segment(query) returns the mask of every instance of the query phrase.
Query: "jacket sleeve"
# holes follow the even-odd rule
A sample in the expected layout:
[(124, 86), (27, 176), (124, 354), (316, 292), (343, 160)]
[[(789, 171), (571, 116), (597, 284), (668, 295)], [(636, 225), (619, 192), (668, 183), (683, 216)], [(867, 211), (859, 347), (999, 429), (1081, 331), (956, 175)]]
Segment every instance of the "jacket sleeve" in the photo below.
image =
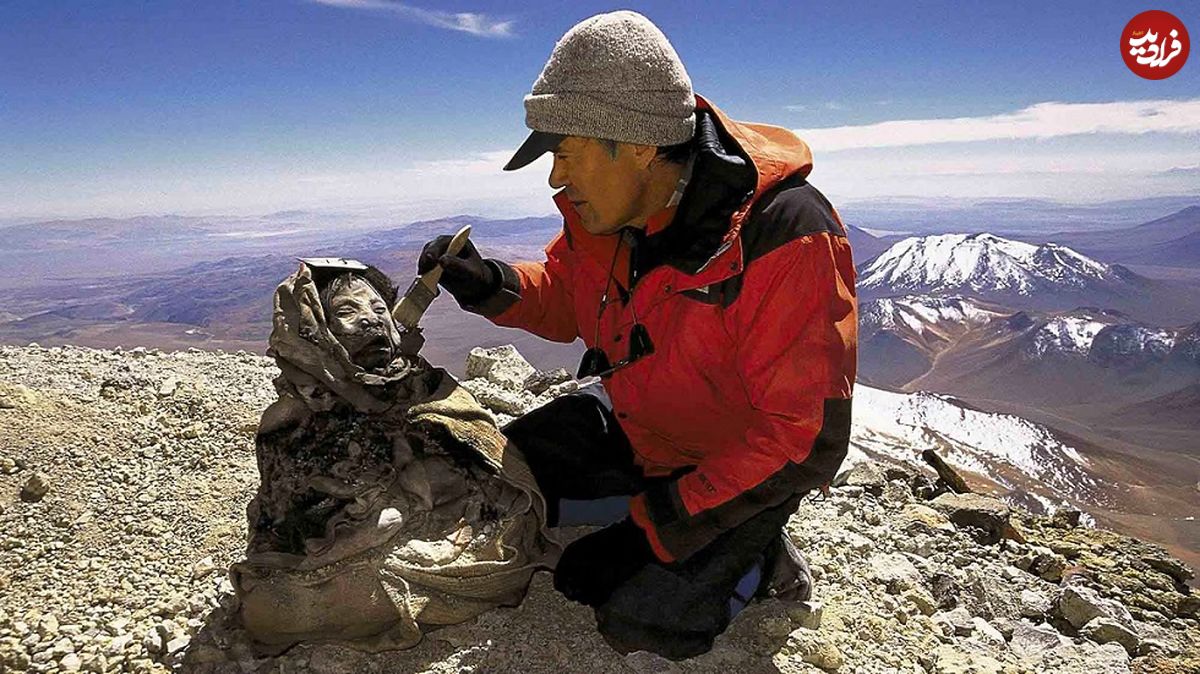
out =
[(754, 423), (745, 430), (744, 441), (709, 454), (694, 470), (674, 480), (665, 481), (632, 498), (631, 517), (644, 529), (657, 557), (664, 562), (682, 561), (728, 530), (797, 493), (811, 490), (831, 481), (847, 453), (850, 429), (850, 400), (856, 366), (857, 304), (854, 292), (854, 271), (845, 239), (822, 233), (798, 237), (747, 266), (741, 297), (726, 314), (727, 327), (737, 347), (735, 366), (756, 415)]
[(564, 233), (560, 232), (545, 248), (546, 260), (542, 262), (523, 262), (509, 263), (489, 258), (486, 263), (496, 268), (502, 280), (500, 288), (492, 294), (473, 304), (459, 304), (463, 309), (484, 316), (496, 325), (522, 329), (552, 341), (570, 343), (578, 337), (570, 269), (567, 263), (570, 252)]

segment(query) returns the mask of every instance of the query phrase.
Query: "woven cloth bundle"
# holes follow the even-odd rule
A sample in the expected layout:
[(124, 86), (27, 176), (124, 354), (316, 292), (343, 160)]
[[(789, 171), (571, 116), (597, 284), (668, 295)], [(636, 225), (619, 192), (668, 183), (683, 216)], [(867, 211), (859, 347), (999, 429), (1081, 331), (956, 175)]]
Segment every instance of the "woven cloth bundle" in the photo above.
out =
[(264, 412), (255, 442), (261, 483), (248, 508), (249, 539), (246, 559), (230, 569), (239, 600), (239, 617), (251, 636), (267, 649), (280, 650), (301, 641), (340, 641), (365, 651), (413, 647), (428, 627), (463, 622), (491, 608), (521, 602), (534, 571), (552, 564), (560, 550), (545, 528), (545, 503), (524, 460), (470, 393), (447, 372), (414, 355), (401, 355), (385, 368), (368, 373), (352, 364), (326, 329), (310, 278), (303, 269), (278, 287), (270, 350), (283, 372), (274, 382), (280, 398)]

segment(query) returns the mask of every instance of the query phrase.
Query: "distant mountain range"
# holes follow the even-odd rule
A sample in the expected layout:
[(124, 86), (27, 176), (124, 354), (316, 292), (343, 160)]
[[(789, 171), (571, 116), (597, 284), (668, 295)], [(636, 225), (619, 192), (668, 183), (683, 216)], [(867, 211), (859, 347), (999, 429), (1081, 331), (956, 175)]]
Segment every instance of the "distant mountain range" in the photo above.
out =
[(1047, 235), (1044, 239), (1064, 242), (1087, 254), (1107, 261), (1142, 265), (1196, 267), (1200, 265), (1200, 206), (1191, 206), (1173, 214), (1132, 227), (1106, 231), (1089, 231), (1063, 232)]
[[(8, 289), (0, 311), (0, 343), (74, 344), (99, 347), (143, 345), (178, 349), (192, 347), (263, 352), (270, 329), (271, 298), (277, 284), (296, 269), (298, 256), (345, 256), (374, 264), (390, 275), (403, 292), (415, 275), (416, 259), (425, 242), (440, 234), (453, 233), (466, 224), (473, 225), (472, 239), (486, 255), (509, 259), (541, 259), (543, 247), (561, 226), (559, 218), (528, 218), (496, 221), (465, 215), (367, 231), (349, 231), (332, 236), (327, 230), (308, 231), (304, 237), (276, 241), (273, 246), (247, 245), (249, 251), (265, 249), (274, 252), (223, 257), (164, 270), (123, 263), (116, 250), (135, 258), (147, 237), (158, 237), (157, 260), (180, 248), (188, 252), (177, 259), (188, 260), (198, 247), (216, 254), (225, 249), (205, 242), (232, 226), (181, 222), (185, 231), (168, 241), (154, 232), (170, 223), (85, 221), (71, 243), (60, 231), (72, 229), (69, 224), (48, 224), (45, 247), (64, 257), (88, 257), (90, 266), (106, 260), (126, 272), (90, 282), (68, 279)], [(433, 303), (422, 324), (427, 336), (426, 358), (457, 370), (474, 344), (514, 343), (538, 366), (547, 369), (579, 360), (582, 346), (552, 343), (520, 331), (496, 327), (484, 319), (461, 311), (445, 293)], [(3, 230), (17, 230), (21, 245), (36, 251), (36, 225), (21, 225)]]
[[(955, 395), (988, 408), (1016, 413), (1109, 442), (1195, 456), (1200, 439), (1200, 329), (1200, 287), (1194, 283), (1146, 278), (1117, 263), (1099, 261), (1056, 242), (1034, 244), (983, 233), (905, 237), (859, 268), (860, 318), (860, 381), (905, 391), (936, 391)], [(1190, 221), (1192, 209), (1142, 226), (1146, 240), (1160, 246)]]
[(1200, 381), (1200, 322), (1173, 328), (1144, 324), (1116, 311), (1086, 307), (1060, 312), (1016, 311), (958, 296), (946, 297), (913, 295), (865, 301), (860, 309), (860, 343), (863, 354), (863, 378), (867, 381), (909, 389), (951, 390), (959, 394), (993, 398), (998, 397), (1040, 405), (1059, 406), (1161, 395)]
[(1125, 266), (1100, 262), (1054, 242), (1037, 245), (984, 233), (950, 234), (903, 238), (859, 268), (858, 288), (863, 299), (913, 294), (963, 294), (1017, 309), (1060, 310), (1081, 306), (1098, 306), (1115, 309), (1149, 322), (1172, 323), (1200, 318), (1200, 285), (1152, 279), (1136, 274)]
[(1200, 191), (1196, 194), (1119, 200), (1085, 204), (1068, 204), (1049, 200), (1024, 198), (938, 199), (896, 197), (846, 201), (836, 205), (849, 223), (871, 230), (888, 230), (917, 235), (937, 234), (956, 231), (988, 231), (1005, 237), (1032, 240), (1039, 236), (1070, 246), (1073, 242), (1045, 233), (1115, 230), (1127, 228), (1200, 204)]

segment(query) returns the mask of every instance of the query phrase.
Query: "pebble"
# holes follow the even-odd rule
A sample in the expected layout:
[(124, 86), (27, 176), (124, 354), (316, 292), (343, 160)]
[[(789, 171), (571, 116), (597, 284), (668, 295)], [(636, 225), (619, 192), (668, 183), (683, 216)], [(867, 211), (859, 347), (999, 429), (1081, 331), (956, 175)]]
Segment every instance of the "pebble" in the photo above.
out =
[(50, 489), (47, 476), (41, 473), (34, 473), (25, 482), (20, 491), (20, 497), (23, 501), (30, 502), (36, 502), (40, 501), (46, 496)]

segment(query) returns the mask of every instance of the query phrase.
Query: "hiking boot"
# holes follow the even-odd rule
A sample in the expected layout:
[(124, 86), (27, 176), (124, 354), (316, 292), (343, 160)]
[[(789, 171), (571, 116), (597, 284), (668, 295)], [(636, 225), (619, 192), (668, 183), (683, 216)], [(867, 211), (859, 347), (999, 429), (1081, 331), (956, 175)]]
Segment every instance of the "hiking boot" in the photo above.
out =
[(779, 535), (764, 552), (764, 561), (762, 578), (754, 595), (754, 599), (773, 598), (794, 601), (806, 601), (811, 598), (813, 581), (809, 565), (785, 531), (781, 531)]

